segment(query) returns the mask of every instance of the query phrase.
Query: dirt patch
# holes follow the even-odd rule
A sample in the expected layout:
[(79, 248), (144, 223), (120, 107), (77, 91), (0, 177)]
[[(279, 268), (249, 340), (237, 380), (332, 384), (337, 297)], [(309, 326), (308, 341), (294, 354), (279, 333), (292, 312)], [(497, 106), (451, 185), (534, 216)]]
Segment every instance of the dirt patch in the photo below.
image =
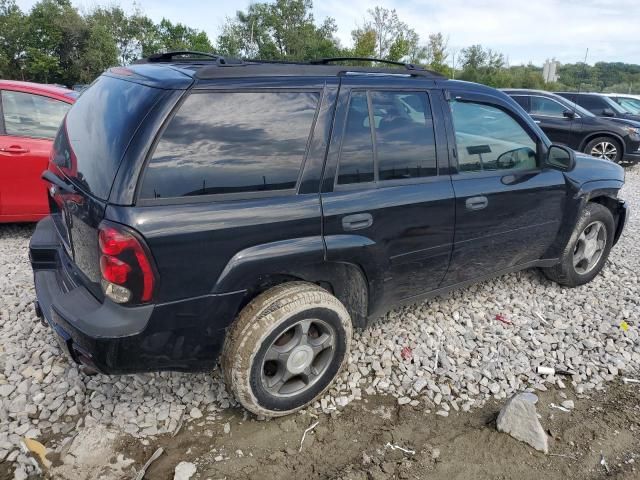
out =
[[(131, 478), (134, 468), (139, 469), (159, 446), (166, 452), (148, 469), (146, 479), (172, 479), (175, 467), (181, 460), (196, 463), (197, 472), (192, 479), (218, 478), (266, 480), (288, 478), (322, 479), (331, 478), (363, 480), (392, 479), (531, 479), (598, 479), (602, 478), (637, 479), (640, 460), (640, 385), (617, 382), (604, 391), (587, 396), (577, 396), (570, 390), (553, 390), (541, 393), (537, 407), (543, 426), (550, 437), (550, 456), (540, 453), (495, 429), (496, 416), (503, 402), (489, 402), (483, 408), (467, 413), (453, 413), (446, 419), (419, 407), (399, 406), (393, 397), (371, 397), (332, 414), (316, 416), (306, 412), (274, 420), (259, 421), (240, 409), (226, 411), (218, 420), (187, 423), (175, 437), (165, 436), (143, 441), (124, 435), (116, 437), (106, 432), (76, 438), (67, 450), (76, 452), (73, 464), (64, 465), (62, 455), (53, 455), (54, 466), (52, 478), (62, 478), (70, 466), (75, 472), (74, 479), (95, 478), (94, 473), (102, 474), (101, 478)], [(104, 470), (83, 468), (80, 464), (85, 455), (93, 465), (97, 452), (111, 468)], [(575, 401), (575, 409), (567, 413), (549, 406), (564, 401), (563, 395)], [(300, 444), (304, 431), (317, 422), (317, 426), (307, 432), (301, 451)], [(610, 473), (600, 464), (601, 454), (605, 458)], [(0, 477), (12, 478), (8, 469)], [(128, 459), (134, 459), (135, 466), (129, 465)], [(99, 433), (101, 427), (92, 427)]]
[[(600, 461), (602, 452), (613, 478), (637, 478), (640, 459), (640, 386), (612, 384), (607, 391), (595, 393), (589, 398), (577, 398), (570, 390), (563, 391), (575, 402), (576, 408), (568, 413), (549, 407), (550, 403), (558, 404), (563, 400), (560, 389), (542, 393), (538, 405), (542, 424), (550, 435), (550, 456), (539, 453), (495, 429), (495, 420), (502, 403), (491, 402), (481, 409), (444, 418), (418, 408), (399, 407), (393, 398), (375, 397), (349, 407), (344, 412), (314, 417), (306, 413), (270, 421), (251, 420), (241, 411), (234, 411), (212, 426), (191, 426), (172, 439), (156, 442), (168, 452), (151, 467), (148, 478), (171, 479), (175, 465), (182, 460), (193, 461), (199, 467), (195, 478), (259, 479), (308, 478), (391, 479), (488, 479), (505, 478), (534, 479), (547, 478), (570, 479), (592, 479), (608, 476)], [(300, 443), (304, 430), (317, 422), (317, 426), (307, 434), (300, 452)], [(415, 454), (407, 453), (390, 445), (412, 450)]]

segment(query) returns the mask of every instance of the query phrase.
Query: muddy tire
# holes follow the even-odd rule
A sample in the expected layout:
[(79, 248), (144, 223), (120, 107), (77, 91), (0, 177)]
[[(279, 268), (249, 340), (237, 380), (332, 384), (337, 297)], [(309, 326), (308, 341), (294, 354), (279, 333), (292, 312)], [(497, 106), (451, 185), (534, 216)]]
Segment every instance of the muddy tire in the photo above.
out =
[(562, 285), (574, 287), (590, 282), (602, 269), (612, 248), (615, 231), (615, 224), (613, 216), (609, 209), (599, 204), (589, 202), (585, 207), (567, 244), (560, 257), (560, 263), (552, 267), (542, 269), (543, 273), (550, 279)]
[(274, 287), (256, 297), (240, 313), (227, 334), (221, 358), (222, 369), (227, 388), (245, 408), (255, 414), (271, 417), (282, 416), (292, 413), (313, 402), (325, 392), (346, 363), (352, 335), (352, 324), (349, 314), (341, 302), (327, 291), (313, 284), (302, 282), (292, 282)]

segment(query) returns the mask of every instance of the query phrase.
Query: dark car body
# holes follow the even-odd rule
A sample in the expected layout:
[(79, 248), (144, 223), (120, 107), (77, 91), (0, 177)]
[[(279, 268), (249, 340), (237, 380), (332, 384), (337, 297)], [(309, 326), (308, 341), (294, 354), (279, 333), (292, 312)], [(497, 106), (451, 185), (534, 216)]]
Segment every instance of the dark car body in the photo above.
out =
[[(616, 197), (625, 177), (620, 166), (581, 155), (571, 172), (552, 168), (543, 162), (551, 143), (535, 122), (507, 95), (491, 88), (414, 71), (336, 66), (260, 64), (223, 65), (202, 63), (143, 64), (110, 70), (83, 93), (64, 121), (49, 168), (52, 215), (39, 223), (29, 246), (40, 313), (55, 330), (72, 358), (105, 373), (207, 369), (214, 364), (230, 325), (242, 307), (266, 288), (291, 280), (303, 280), (324, 286), (345, 304), (356, 327), (398, 304), (409, 303), (506, 272), (555, 264), (585, 203), (593, 200), (609, 207), (616, 218), (616, 241), (624, 225), (626, 205)], [(152, 289), (147, 301), (118, 303), (105, 295), (101, 253), (110, 249), (101, 232), (114, 227), (139, 247)], [(534, 150), (523, 160), (531, 166), (518, 169), (511, 150), (495, 160), (486, 152), (508, 150), (509, 137), (490, 145), (482, 135), (491, 133), (502, 119), (530, 141)], [(467, 128), (482, 130), (456, 142), (452, 107), (473, 110), (480, 120)], [(405, 158), (427, 158), (424, 164), (406, 163)], [(217, 164), (211, 175), (206, 162), (215, 157)], [(414, 146), (421, 141), (426, 146), (416, 154)], [(396, 126), (413, 119), (415, 126)]]
[(552, 142), (566, 145), (577, 151), (584, 151), (587, 144), (595, 138), (604, 136), (616, 138), (623, 149), (622, 160), (634, 162), (640, 161), (640, 123), (630, 120), (599, 117), (562, 96), (549, 92), (527, 89), (502, 89), (524, 108), (545, 133)]
[(640, 115), (631, 114), (623, 108), (608, 96), (596, 93), (559, 92), (557, 94), (579, 105), (597, 116), (610, 118), (630, 120), (640, 122)]

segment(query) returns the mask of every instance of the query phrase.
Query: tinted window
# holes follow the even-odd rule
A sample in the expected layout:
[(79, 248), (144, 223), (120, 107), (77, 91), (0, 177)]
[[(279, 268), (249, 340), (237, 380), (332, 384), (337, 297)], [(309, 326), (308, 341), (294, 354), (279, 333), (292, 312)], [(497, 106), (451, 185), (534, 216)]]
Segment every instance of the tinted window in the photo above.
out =
[(243, 93), (196, 93), (187, 98), (166, 129), (147, 168), (142, 188), (142, 198), (177, 197), (197, 195), (280, 190), (292, 189), (296, 186), (319, 99), (318, 93), (247, 92)]
[(529, 97), (521, 95), (515, 95), (517, 96), (512, 96), (513, 100), (521, 106), (525, 111), (529, 111)]
[(530, 169), (536, 167), (536, 143), (512, 116), (499, 108), (483, 104), (467, 102), (452, 102), (451, 107), (456, 136), (459, 172), (480, 171), (502, 169)]
[[(426, 93), (418, 92), (379, 92), (373, 91), (368, 93), (371, 103), (375, 135), (375, 155), (377, 159), (378, 181), (424, 177), (437, 174), (434, 132), (430, 106)], [(339, 165), (338, 184), (370, 182), (374, 180), (374, 154), (367, 97), (366, 92), (354, 92), (351, 97)]]
[(101, 199), (107, 199), (116, 173), (130, 140), (144, 117), (163, 91), (112, 77), (102, 76), (80, 96), (69, 112), (65, 121), (66, 129), (61, 129), (54, 145), (54, 160), (79, 187)]
[(554, 100), (542, 97), (536, 96), (532, 96), (530, 100), (531, 104), (530, 115), (539, 115), (553, 117), (564, 117), (563, 112), (568, 109), (562, 105)]
[(374, 168), (373, 145), (368, 111), (367, 96), (365, 92), (354, 92), (351, 96), (346, 123), (340, 157), (338, 183), (343, 184), (370, 182), (374, 181)]
[(69, 104), (61, 101), (38, 95), (7, 90), (2, 92), (2, 109), (4, 116), (5, 127), (7, 135), (52, 139), (54, 138), (64, 116), (70, 108)]
[(435, 143), (432, 117), (426, 93), (400, 92), (370, 92), (375, 124), (376, 152), (380, 181), (398, 179), (403, 179), (430, 176), (436, 174), (436, 162)]
[(582, 106), (588, 110), (600, 113), (604, 108), (608, 108), (606, 102), (601, 98), (593, 96), (584, 96), (580, 95), (576, 97), (576, 103)]

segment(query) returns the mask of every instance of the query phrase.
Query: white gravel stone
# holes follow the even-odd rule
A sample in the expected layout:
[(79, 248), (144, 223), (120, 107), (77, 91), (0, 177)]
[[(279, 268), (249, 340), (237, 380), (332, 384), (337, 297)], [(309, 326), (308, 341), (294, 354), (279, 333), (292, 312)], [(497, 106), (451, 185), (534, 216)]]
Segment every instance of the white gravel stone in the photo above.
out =
[[(590, 283), (574, 290), (560, 287), (533, 270), (521, 272), (490, 280), (413, 306), (398, 308), (354, 335), (348, 370), (317, 405), (324, 411), (341, 408), (362, 395), (388, 394), (417, 401), (443, 416), (458, 405), (463, 412), (483, 405), (490, 397), (505, 398), (525, 389), (544, 390), (559, 381), (556, 376), (541, 376), (534, 372), (539, 365), (575, 372), (564, 380), (579, 395), (600, 389), (622, 371), (625, 377), (640, 374), (640, 337), (637, 322), (632, 321), (626, 333), (619, 326), (623, 319), (637, 319), (640, 315), (637, 303), (640, 279), (640, 215), (631, 215), (624, 233), (601, 274)], [(32, 274), (28, 260), (28, 244), (33, 226), (0, 225), (0, 406), (0, 435), (13, 435), (16, 441), (0, 448), (9, 463), (18, 459), (16, 431), (39, 430), (43, 437), (73, 431), (77, 426), (101, 425), (127, 432), (137, 437), (172, 432), (195, 411), (198, 420), (206, 421), (202, 412), (217, 412), (236, 404), (224, 388), (219, 370), (199, 374), (164, 373), (114, 376), (86, 376), (63, 356), (51, 329), (37, 321), (32, 303), (34, 296)], [(640, 167), (626, 169), (626, 184), (621, 195), (631, 206), (640, 204)], [(412, 357), (405, 360), (400, 352), (410, 346)], [(503, 314), (512, 324), (495, 321), (496, 314)]]

